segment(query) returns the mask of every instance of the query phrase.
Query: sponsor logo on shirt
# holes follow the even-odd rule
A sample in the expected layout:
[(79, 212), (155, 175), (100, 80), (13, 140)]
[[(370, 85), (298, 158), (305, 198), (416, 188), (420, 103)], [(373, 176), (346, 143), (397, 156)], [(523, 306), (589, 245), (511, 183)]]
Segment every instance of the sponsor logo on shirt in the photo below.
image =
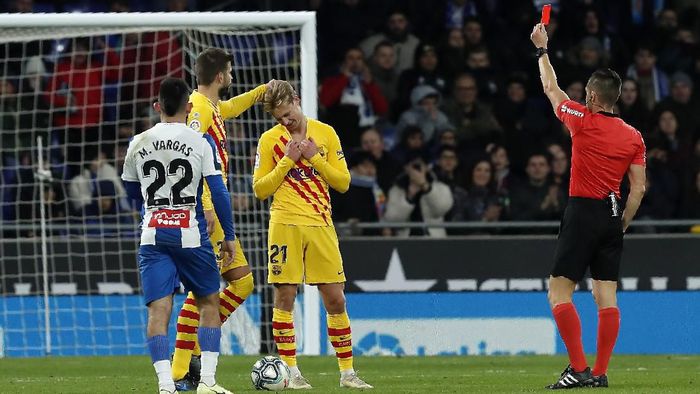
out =
[(254, 166), (255, 169), (259, 168), (260, 162), (260, 156), (259, 152), (260, 151), (256, 152)]
[(152, 213), (150, 222), (149, 223), (149, 227), (158, 228), (190, 228), (190, 210), (180, 210), (162, 209)]
[(312, 179), (318, 176), (319, 174), (315, 169), (311, 168), (296, 168), (296, 167), (289, 170), (287, 176), (298, 181), (300, 181), (308, 179)]
[(562, 112), (578, 117), (582, 117), (585, 115), (581, 112), (570, 108), (565, 105), (562, 105), (561, 108), (561, 112)]

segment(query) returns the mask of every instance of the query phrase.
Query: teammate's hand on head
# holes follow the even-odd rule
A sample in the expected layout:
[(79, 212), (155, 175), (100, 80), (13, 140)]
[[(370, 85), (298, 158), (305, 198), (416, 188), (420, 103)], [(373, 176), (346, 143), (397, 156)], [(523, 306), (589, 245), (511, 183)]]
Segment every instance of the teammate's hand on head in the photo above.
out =
[(548, 36), (544, 25), (538, 22), (534, 27), (532, 32), (530, 38), (536, 48), (547, 48)]
[(221, 266), (226, 267), (232, 264), (234, 260), (235, 252), (235, 241), (231, 240), (223, 242), (221, 251), (222, 253), (222, 259)]
[(215, 219), (215, 214), (213, 210), (204, 210), (204, 213), (207, 224), (207, 232), (210, 236), (214, 231)]
[(291, 140), (287, 143), (286, 148), (286, 150), (285, 155), (295, 162), (299, 160), (302, 154), (301, 148), (300, 147), (300, 143), (292, 140)]
[(300, 142), (300, 146), (302, 153), (303, 157), (308, 160), (316, 154), (318, 153), (318, 148), (312, 138), (310, 138)]

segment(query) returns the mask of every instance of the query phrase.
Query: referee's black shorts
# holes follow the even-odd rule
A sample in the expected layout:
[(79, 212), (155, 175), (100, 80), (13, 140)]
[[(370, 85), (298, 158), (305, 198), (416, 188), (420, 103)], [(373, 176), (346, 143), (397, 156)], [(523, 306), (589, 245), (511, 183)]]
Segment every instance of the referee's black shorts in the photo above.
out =
[(550, 274), (554, 277), (563, 276), (575, 282), (582, 280), (588, 267), (590, 267), (591, 277), (596, 280), (617, 281), (619, 276), (619, 271), (623, 246), (622, 213), (617, 216), (612, 216), (611, 203), (607, 200), (598, 200), (586, 198), (570, 197), (561, 222), (555, 256), (554, 268)]

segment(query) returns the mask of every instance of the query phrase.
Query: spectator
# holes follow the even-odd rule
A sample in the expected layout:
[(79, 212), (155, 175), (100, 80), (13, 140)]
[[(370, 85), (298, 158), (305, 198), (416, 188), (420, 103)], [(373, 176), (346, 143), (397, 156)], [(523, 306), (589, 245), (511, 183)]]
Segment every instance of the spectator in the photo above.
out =
[(585, 90), (584, 83), (579, 80), (574, 80), (568, 84), (565, 90), (566, 94), (572, 100), (585, 105)]
[(487, 159), (478, 159), (470, 171), (470, 176), (467, 188), (467, 198), (460, 202), (461, 210), (454, 212), (453, 221), (474, 221), (493, 222), (499, 220), (503, 209), (500, 199), (495, 189), (495, 184), (493, 176), (493, 168), (491, 162)]
[(364, 131), (361, 136), (361, 147), (363, 151), (370, 153), (374, 161), (376, 168), (376, 174), (377, 182), (386, 195), (397, 176), (401, 171), (400, 165), (385, 148), (384, 140), (379, 132), (375, 128), (371, 128)]
[(464, 60), (466, 56), (466, 48), (464, 35), (461, 29), (455, 28), (448, 31), (440, 50), (439, 58), (441, 62), (445, 75), (448, 79), (452, 79), (464, 69)]
[(79, 212), (88, 206), (93, 201), (96, 183), (104, 180), (112, 182), (115, 192), (115, 196), (122, 199), (126, 194), (116, 169), (106, 161), (106, 155), (102, 152), (98, 153), (87, 153), (92, 156), (88, 158), (82, 172), (70, 180), (69, 187), (69, 196), (73, 210)]
[(479, 92), (482, 98), (488, 101), (493, 99), (500, 93), (501, 85), (499, 74), (492, 64), (490, 53), (486, 46), (480, 46), (469, 50), (466, 61), (466, 70), (473, 75), (477, 82)]
[[(668, 152), (663, 142), (656, 138), (649, 138), (647, 146), (648, 150), (647, 155), (647, 182), (646, 193), (644, 198), (647, 202), (643, 202), (640, 206), (639, 210), (641, 214), (640, 218), (651, 219), (664, 219), (671, 218), (677, 208), (677, 204), (679, 199), (679, 180), (669, 166), (668, 161)], [(651, 227), (649, 228), (640, 228), (640, 232), (656, 232), (655, 228)]]
[[(460, 170), (460, 161), (456, 148), (449, 146), (441, 146), (438, 152), (437, 158), (432, 168), (432, 170), (438, 180), (445, 184), (454, 192), (455, 188), (462, 187), (464, 180)], [(457, 201), (456, 197), (454, 200)]]
[[(486, 148), (486, 153), (490, 155), (490, 159), (494, 174), (495, 191), (500, 195), (508, 196), (510, 188), (513, 184), (513, 175), (510, 168), (510, 162), (506, 148), (501, 145), (491, 144)], [(508, 209), (508, 204), (504, 207)]]
[(618, 103), (619, 113), (623, 120), (634, 127), (643, 134), (646, 134), (650, 132), (650, 123), (651, 113), (641, 101), (639, 98), (639, 94), (638, 83), (633, 79), (627, 78), (622, 82), (620, 99)]
[[(453, 198), (448, 186), (436, 179), (436, 176), (429, 171), (426, 163), (420, 152), (413, 152), (407, 159), (404, 166), (404, 171), (398, 178), (390, 190), (385, 213), (385, 220), (391, 222), (408, 222), (434, 224), (442, 223), (445, 216), (453, 205)], [(398, 230), (396, 234), (400, 236), (417, 235), (427, 235), (433, 237), (446, 237), (446, 230), (441, 227), (428, 227), (426, 228), (407, 228)]]
[(540, 148), (542, 142), (549, 138), (553, 127), (549, 116), (550, 105), (538, 100), (528, 98), (525, 81), (522, 77), (516, 75), (511, 78), (507, 85), (506, 94), (495, 106), (495, 115), (504, 131), (506, 146), (512, 163), (519, 168), (523, 168), (527, 152), (535, 151)]
[(413, 107), (409, 110), (402, 113), (400, 117), (396, 128), (399, 136), (402, 136), (407, 126), (418, 126), (422, 131), (424, 141), (430, 142), (439, 131), (453, 128), (447, 117), (439, 108), (441, 97), (440, 93), (430, 85), (420, 85), (415, 87), (411, 93), (411, 100)]
[(453, 87), (451, 98), (446, 102), (444, 107), (450, 123), (454, 125), (457, 138), (460, 144), (484, 144), (500, 139), (502, 132), (500, 126), (493, 115), (489, 106), (482, 103), (478, 100), (478, 87), (475, 79), (471, 74), (463, 73), (456, 78)]
[(697, 50), (697, 42), (693, 28), (686, 26), (682, 26), (677, 29), (672, 39), (665, 42), (659, 52), (659, 67), (669, 74), (676, 72), (685, 72), (693, 70), (694, 55)]
[(696, 171), (689, 186), (688, 190), (685, 194), (682, 204), (679, 216), (682, 219), (700, 219), (700, 171)]
[(397, 73), (400, 73), (413, 67), (414, 61), (414, 56), (420, 40), (410, 32), (408, 19), (402, 11), (393, 11), (387, 20), (385, 32), (373, 35), (362, 41), (360, 45), (365, 55), (369, 57), (378, 43), (386, 40), (393, 44), (397, 54)]
[(359, 48), (351, 48), (346, 53), (339, 74), (328, 78), (323, 82), (319, 95), (320, 102), (327, 110), (327, 121), (337, 129), (346, 147), (359, 147), (359, 137), (361, 130), (374, 126), (378, 117), (387, 113), (388, 105), (366, 64), (362, 52)]
[(601, 48), (607, 61), (613, 69), (621, 70), (629, 63), (630, 59), (629, 50), (622, 40), (615, 34), (608, 29), (606, 24), (601, 21), (601, 17), (598, 11), (594, 8), (588, 8), (583, 15), (583, 31), (585, 36), (595, 38), (601, 44)]
[(550, 162), (552, 177), (552, 182), (558, 189), (564, 203), (568, 200), (570, 179), (570, 161), (567, 154), (559, 144), (549, 144), (548, 149), (551, 156), (551, 164)]
[(399, 77), (396, 71), (396, 55), (394, 47), (389, 41), (381, 41), (375, 48), (372, 57), (372, 61), (370, 65), (370, 71), (376, 83), (387, 102), (390, 108), (395, 99), (397, 94)]
[(587, 80), (590, 75), (596, 70), (600, 68), (606, 67), (608, 62), (607, 55), (601, 42), (595, 37), (588, 36), (581, 40), (579, 44), (571, 49), (575, 52), (571, 56), (570, 64), (564, 69), (563, 76), (567, 82)]
[(401, 135), (401, 138), (398, 144), (396, 144), (392, 151), (392, 155), (396, 162), (400, 163), (404, 163), (407, 157), (414, 152), (419, 152), (422, 154), (427, 151), (423, 132), (421, 128), (416, 126), (407, 126)]
[(666, 163), (671, 171), (673, 171), (678, 179), (683, 179), (686, 171), (692, 148), (692, 139), (690, 134), (680, 129), (676, 115), (671, 110), (665, 110), (659, 114), (654, 136), (655, 140), (667, 153)]
[(641, 101), (649, 111), (660, 101), (668, 95), (669, 91), (669, 83), (667, 75), (656, 66), (657, 57), (650, 46), (644, 44), (639, 46), (635, 54), (634, 63), (627, 68), (627, 77), (637, 80), (639, 88), (639, 96)]
[(150, 108), (153, 101), (157, 98), (161, 81), (167, 77), (183, 78), (184, 55), (178, 33), (170, 31), (159, 31), (142, 33), (136, 48), (138, 69), (135, 80), (140, 82), (138, 88), (138, 106)]
[(680, 130), (694, 136), (700, 136), (700, 112), (698, 109), (698, 102), (693, 99), (693, 83), (690, 77), (686, 74), (682, 72), (676, 72), (671, 79), (671, 91), (670, 95), (660, 102), (654, 111), (658, 114), (664, 111), (672, 111), (676, 116)]
[[(349, 167), (351, 175), (351, 182), (348, 191), (342, 194), (331, 190), (331, 198), (333, 202), (333, 221), (343, 223), (348, 222), (352, 223), (361, 222), (379, 222), (383, 217), (386, 200), (385, 194), (377, 182), (377, 166), (371, 153), (364, 151), (357, 151), (352, 153), (349, 160)], [(354, 230), (353, 235), (377, 235), (382, 231), (361, 230)]]
[(563, 197), (558, 187), (549, 181), (551, 168), (545, 154), (537, 153), (530, 156), (527, 161), (526, 174), (526, 180), (516, 183), (511, 190), (510, 198), (511, 202), (511, 216), (513, 220), (523, 221), (544, 220), (554, 220), (559, 219), (564, 207)]
[(401, 73), (399, 77), (396, 113), (401, 113), (410, 107), (411, 98), (411, 94), (414, 88), (421, 85), (431, 86), (442, 95), (446, 94), (447, 84), (446, 80), (439, 70), (439, 62), (435, 47), (427, 44), (423, 44), (417, 49), (414, 67)]
[[(119, 58), (115, 52), (105, 46), (104, 41), (98, 38), (92, 41), (86, 38), (77, 38), (72, 41), (71, 46), (56, 64), (53, 76), (46, 94), (53, 108), (53, 126), (60, 130), (59, 139), (67, 148), (64, 156), (67, 161), (73, 163), (71, 173), (77, 172), (78, 164), (84, 160), (85, 149), (95, 149), (97, 141), (104, 138), (110, 140), (101, 134), (103, 89), (105, 81), (116, 82), (119, 77)], [(91, 51), (93, 45), (102, 50), (101, 56), (94, 55)]]
[[(95, 185), (91, 201), (84, 209), (84, 224), (87, 225), (87, 234), (98, 236), (125, 234), (125, 230), (117, 227), (120, 224), (130, 224), (134, 222), (132, 212), (125, 211), (121, 209), (117, 192), (116, 184), (109, 180), (99, 180)], [(127, 233), (132, 232), (130, 228)]]
[(46, 90), (47, 81), (46, 77), (47, 73), (42, 57), (38, 56), (28, 58), (24, 66), (23, 78), (20, 83), (18, 108), (19, 120), (19, 142), (21, 147), (30, 147), (35, 146), (37, 136), (42, 135), (45, 146), (51, 144), (48, 138), (50, 106), (43, 92)]

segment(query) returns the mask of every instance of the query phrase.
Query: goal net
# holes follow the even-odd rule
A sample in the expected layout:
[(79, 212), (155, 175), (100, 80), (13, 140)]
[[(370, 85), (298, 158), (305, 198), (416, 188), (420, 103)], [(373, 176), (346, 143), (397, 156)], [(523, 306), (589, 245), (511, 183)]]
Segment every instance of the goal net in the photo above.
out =
[[(138, 244), (138, 211), (126, 198), (120, 175), (129, 139), (159, 121), (152, 108), (161, 81), (168, 76), (183, 78), (195, 89), (194, 61), (199, 52), (208, 47), (224, 48), (235, 56), (232, 88), (223, 97), (240, 94), (274, 78), (289, 80), (301, 93), (307, 115), (316, 115), (315, 32), (313, 13), (178, 13), (170, 14), (69, 14), (0, 15), (0, 232), (2, 236), (0, 243), (0, 356), (145, 354), (146, 309), (142, 302), (136, 259)], [(238, 118), (226, 122), (230, 163), (228, 177), (238, 234), (255, 277), (256, 291), (223, 327), (222, 350), (224, 354), (275, 352), (271, 332), (271, 292), (266, 281), (268, 203), (255, 200), (252, 190), (252, 167), (258, 137), (275, 123), (257, 104)], [(318, 298), (305, 313), (318, 315)], [(184, 295), (176, 295), (174, 311), (181, 307)], [(170, 326), (173, 339), (175, 312)], [(313, 321), (309, 328), (318, 332)]]

